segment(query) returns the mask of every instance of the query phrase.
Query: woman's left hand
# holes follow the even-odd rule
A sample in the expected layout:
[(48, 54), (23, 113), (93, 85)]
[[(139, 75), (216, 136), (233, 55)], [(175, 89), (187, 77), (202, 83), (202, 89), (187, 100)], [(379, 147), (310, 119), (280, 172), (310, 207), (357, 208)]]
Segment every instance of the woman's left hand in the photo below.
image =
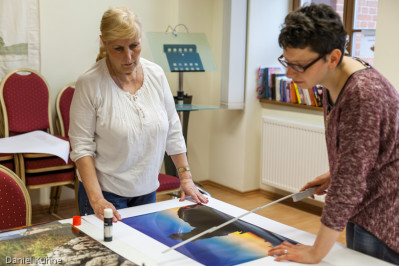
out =
[(207, 203), (208, 203), (208, 199), (201, 193), (199, 191), (195, 185), (191, 177), (185, 177), (181, 176), (180, 179), (180, 188), (181, 196), (180, 201), (184, 201), (186, 198), (186, 196), (191, 196), (198, 204)]
[(288, 260), (296, 262), (312, 264), (319, 263), (323, 259), (318, 257), (316, 251), (314, 247), (301, 244), (297, 244), (295, 245), (288, 242), (284, 241), (281, 245), (274, 247), (269, 250), (268, 255), (277, 256), (276, 261)]

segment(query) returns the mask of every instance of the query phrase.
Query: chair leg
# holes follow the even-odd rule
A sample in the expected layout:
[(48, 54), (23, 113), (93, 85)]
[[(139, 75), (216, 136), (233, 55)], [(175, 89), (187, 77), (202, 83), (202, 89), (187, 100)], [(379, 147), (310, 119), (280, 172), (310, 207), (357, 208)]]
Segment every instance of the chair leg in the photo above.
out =
[(61, 194), (62, 190), (62, 186), (57, 186), (56, 189), (55, 199), (54, 204), (54, 208), (53, 212), (56, 213), (58, 212), (58, 210), (60, 199)]
[(50, 214), (58, 219), (65, 219), (65, 218), (60, 216), (57, 214), (58, 210), (59, 201), (62, 189), (62, 186), (51, 187), (51, 194), (50, 199), (51, 201), (49, 211)]
[(50, 200), (49, 212), (50, 214), (54, 212), (54, 208), (56, 195), (57, 191), (56, 192), (57, 187), (51, 187)]

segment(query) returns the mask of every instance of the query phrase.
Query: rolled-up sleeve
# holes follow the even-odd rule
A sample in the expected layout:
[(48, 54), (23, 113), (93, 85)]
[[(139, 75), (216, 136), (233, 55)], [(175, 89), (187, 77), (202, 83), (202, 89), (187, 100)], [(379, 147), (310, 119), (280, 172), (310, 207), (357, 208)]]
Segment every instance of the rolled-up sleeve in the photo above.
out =
[(85, 82), (78, 80), (75, 87), (75, 90), (70, 109), (70, 123), (69, 136), (72, 149), (70, 156), (73, 161), (76, 161), (83, 157), (88, 156), (95, 157), (96, 146), (95, 139), (96, 116), (95, 97), (96, 90), (92, 90)]

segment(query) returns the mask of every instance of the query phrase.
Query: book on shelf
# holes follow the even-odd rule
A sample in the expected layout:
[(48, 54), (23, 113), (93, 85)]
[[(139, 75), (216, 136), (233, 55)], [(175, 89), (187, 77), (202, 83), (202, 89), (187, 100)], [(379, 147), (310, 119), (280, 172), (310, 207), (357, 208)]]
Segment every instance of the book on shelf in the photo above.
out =
[(257, 87), (256, 91), (257, 93), (257, 97), (258, 99), (265, 98), (266, 96), (265, 86), (264, 81), (264, 73), (265, 67), (259, 67), (258, 71), (257, 80)]
[(276, 97), (276, 101), (284, 101), (285, 96), (284, 87), (284, 81), (288, 79), (287, 78), (283, 73), (280, 77), (280, 74), (276, 74), (279, 75), (275, 77), (275, 84), (274, 88)]
[(278, 100), (278, 99), (282, 102), (291, 102), (291, 95), (290, 89), (291, 91), (290, 85), (292, 81), (291, 79), (285, 76), (283, 77), (279, 77), (279, 88), (276, 88), (276, 92), (280, 94), (279, 96), (280, 98), (275, 99)]
[[(280, 101), (280, 94), (279, 90), (278, 92), (276, 91), (280, 89), (280, 79), (281, 77), (285, 77), (285, 73), (275, 73), (271, 74), (271, 86), (269, 90), (270, 92), (271, 90), (271, 99), (273, 100), (277, 100), (277, 96), (279, 97), (278, 101)], [(270, 97), (269, 98), (270, 100)]]
[(290, 89), (290, 84), (292, 80), (288, 78), (284, 78), (286, 79), (282, 79), (281, 82), (280, 86), (281, 88), (282, 101), (285, 102), (291, 102)]
[(322, 96), (323, 90), (322, 86), (317, 85), (312, 88), (314, 93), (315, 99), (318, 107), (322, 107)]
[(298, 92), (300, 101), (298, 99), (299, 104), (303, 104), (303, 105), (307, 104), (305, 102), (304, 93), (303, 95), (303, 90), (299, 87), (297, 87)]
[(305, 104), (311, 106), (309, 105), (313, 105), (312, 104), (311, 100), (308, 89), (302, 89), (302, 91), (304, 95), (304, 100)]
[(300, 96), (300, 90), (301, 90), (297, 85), (297, 84), (293, 82), (295, 93), (297, 101), (298, 104), (302, 104), (303, 101), (302, 100)]
[(291, 99), (291, 103), (293, 103), (298, 104), (297, 89), (297, 85), (292, 81), (290, 84)]
[(312, 106), (317, 106), (317, 105), (314, 94), (313, 89), (314, 88), (309, 88), (308, 90), (307, 88), (310, 99), (310, 102)]
[(285, 68), (275, 67), (270, 67), (268, 68), (267, 69), (267, 74), (266, 78), (267, 82), (267, 88), (266, 99), (270, 99), (269, 100), (273, 99), (273, 95), (275, 98), (275, 92), (273, 92), (273, 87), (275, 83), (275, 81), (273, 75), (280, 74), (284, 76), (285, 76)]

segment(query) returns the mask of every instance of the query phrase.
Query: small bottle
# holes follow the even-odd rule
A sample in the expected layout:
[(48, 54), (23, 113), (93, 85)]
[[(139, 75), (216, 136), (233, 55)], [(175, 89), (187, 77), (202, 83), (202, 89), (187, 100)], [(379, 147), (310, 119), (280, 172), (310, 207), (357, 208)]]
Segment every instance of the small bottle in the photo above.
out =
[(106, 209), (104, 209), (104, 241), (108, 242), (112, 241), (112, 235), (113, 217), (113, 213), (112, 209), (108, 208)]

